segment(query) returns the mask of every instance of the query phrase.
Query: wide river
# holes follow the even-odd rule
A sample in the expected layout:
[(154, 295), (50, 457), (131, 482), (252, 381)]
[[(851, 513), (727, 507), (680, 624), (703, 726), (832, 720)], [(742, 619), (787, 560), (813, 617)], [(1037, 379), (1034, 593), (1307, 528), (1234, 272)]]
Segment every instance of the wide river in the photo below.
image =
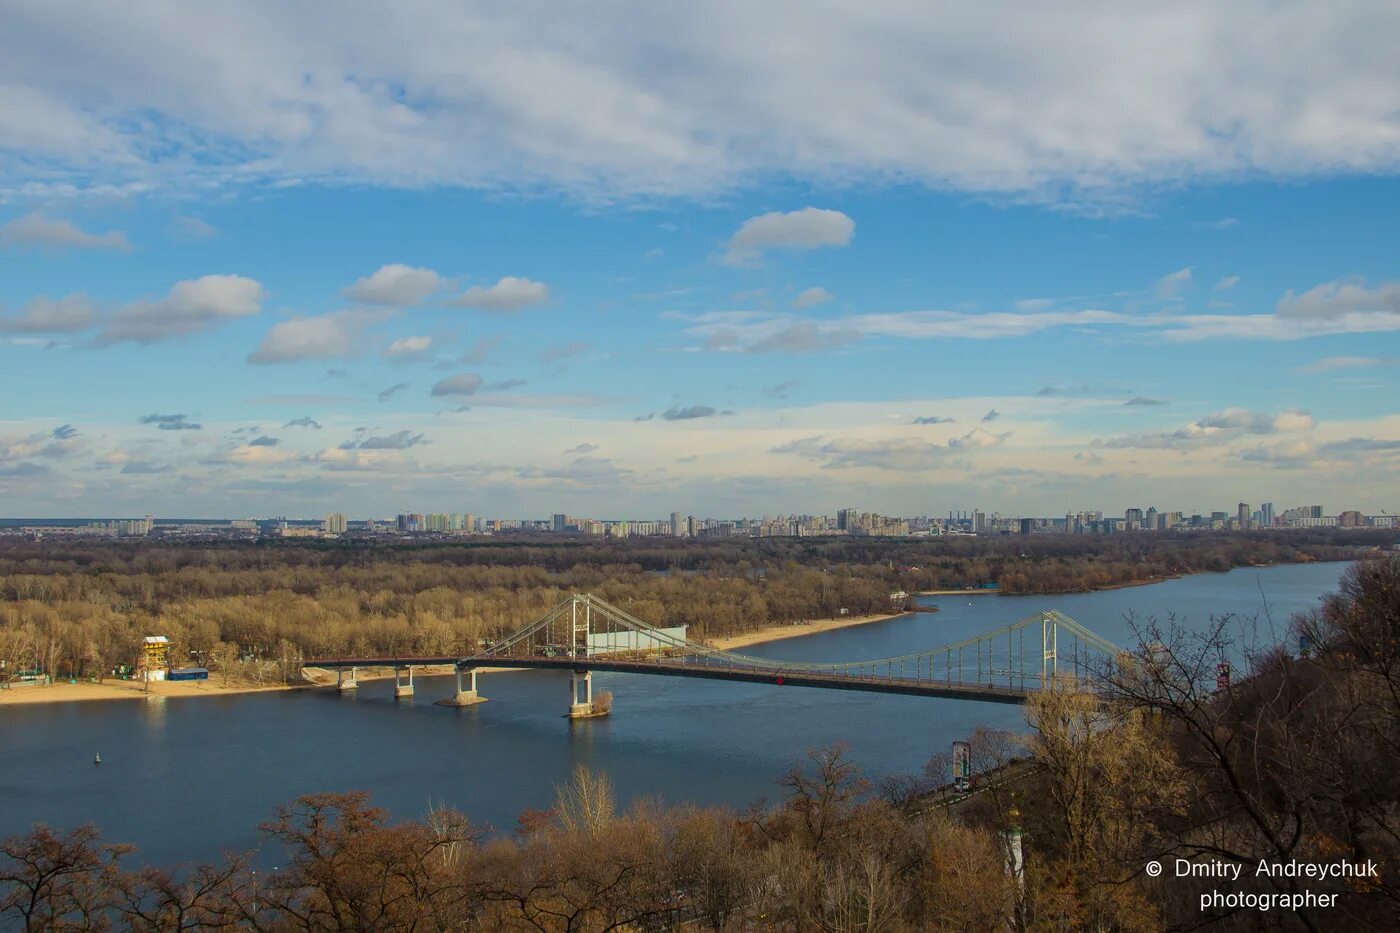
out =
[[(1023, 729), (1020, 708), (985, 703), (638, 675), (594, 674), (595, 688), (614, 691), (613, 717), (572, 724), (564, 718), (569, 687), (566, 672), (494, 672), (478, 679), (490, 702), (462, 710), (432, 704), (453, 689), (452, 677), (418, 678), (416, 699), (394, 701), (391, 681), (364, 682), (356, 696), (317, 691), (146, 701), (76, 702), (0, 707), (0, 837), (25, 830), (34, 821), (67, 828), (94, 820), (109, 840), (134, 843), (146, 861), (159, 864), (215, 859), (223, 849), (252, 849), (260, 845), (256, 827), (277, 805), (309, 792), (363, 789), (397, 817), (421, 816), (430, 805), (452, 805), (501, 830), (511, 830), (522, 809), (549, 807), (558, 785), (579, 762), (609, 773), (623, 801), (642, 796), (740, 806), (776, 793), (775, 778), (812, 748), (844, 740), (869, 776), (913, 771), (980, 723)], [(1123, 647), (1134, 644), (1128, 613), (1201, 626), (1213, 615), (1253, 616), (1283, 632), (1290, 614), (1316, 606), (1320, 596), (1334, 589), (1345, 563), (1238, 569), (1226, 574), (1201, 574), (1142, 587), (1060, 596), (927, 597), (940, 611), (753, 646), (744, 653), (782, 659), (828, 661), (886, 657), (955, 641), (1045, 608), (1057, 608)]]

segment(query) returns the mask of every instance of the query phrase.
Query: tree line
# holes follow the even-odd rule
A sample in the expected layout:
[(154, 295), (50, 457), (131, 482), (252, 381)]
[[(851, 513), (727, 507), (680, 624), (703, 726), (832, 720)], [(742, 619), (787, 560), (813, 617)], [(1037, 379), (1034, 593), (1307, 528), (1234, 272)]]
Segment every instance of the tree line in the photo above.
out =
[(1319, 530), (1315, 532), (1204, 535), (1144, 534), (1099, 537), (1056, 535), (962, 539), (879, 539), (871, 538), (683, 540), (495, 539), (457, 543), (276, 542), (191, 544), (0, 538), (0, 669), (7, 678), (35, 668), (54, 676), (104, 677), (118, 665), (132, 665), (142, 635), (160, 634), (171, 638), (174, 659), (204, 664), (223, 676), (263, 680), (295, 677), (299, 659), (323, 655), (468, 652), (481, 642), (518, 629), (573, 592), (591, 591), (658, 626), (687, 625), (695, 638), (722, 637), (780, 623), (891, 611), (891, 593), (991, 584), (1008, 593), (1053, 593), (1146, 581), (1182, 573), (1282, 561), (1350, 559), (1387, 538), (1372, 531)]

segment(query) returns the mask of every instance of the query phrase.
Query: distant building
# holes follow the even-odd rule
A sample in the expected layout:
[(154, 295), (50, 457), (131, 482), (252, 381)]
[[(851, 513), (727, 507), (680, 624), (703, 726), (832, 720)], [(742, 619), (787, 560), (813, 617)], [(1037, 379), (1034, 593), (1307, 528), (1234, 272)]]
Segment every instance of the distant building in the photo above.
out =
[(555, 513), (552, 517), (552, 529), (556, 532), (561, 532), (565, 531), (569, 523), (568, 516), (562, 513)]
[(1261, 526), (1267, 528), (1273, 527), (1275, 523), (1275, 515), (1274, 504), (1271, 502), (1262, 503), (1260, 510), (1261, 522)]
[(1240, 502), (1237, 508), (1237, 521), (1239, 530), (1249, 530), (1250, 526), (1251, 511), (1248, 503)]
[(1337, 524), (1342, 527), (1359, 527), (1366, 524), (1365, 519), (1361, 512), (1354, 510), (1348, 510), (1340, 513), (1337, 518)]
[(165, 636), (147, 636), (143, 638), (139, 672), (141, 679), (148, 681), (165, 681), (168, 665), (168, 654), (170, 647), (170, 639)]
[(681, 513), (677, 511), (673, 511), (670, 516), (671, 526), (671, 533), (672, 537), (682, 537), (686, 529), (682, 525), (682, 518)]
[(1143, 514), (1141, 509), (1137, 508), (1130, 508), (1125, 510), (1124, 527), (1124, 531), (1133, 531), (1142, 529), (1142, 520)]
[(328, 534), (346, 534), (348, 527), (348, 521), (347, 516), (343, 513), (330, 513), (324, 517), (321, 527), (322, 531)]

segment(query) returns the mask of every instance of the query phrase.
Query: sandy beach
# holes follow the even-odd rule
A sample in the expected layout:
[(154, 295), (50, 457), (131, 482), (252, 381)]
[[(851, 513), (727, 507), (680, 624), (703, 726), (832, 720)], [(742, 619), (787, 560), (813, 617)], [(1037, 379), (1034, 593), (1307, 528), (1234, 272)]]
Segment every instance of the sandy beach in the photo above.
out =
[(235, 681), (225, 685), (217, 675), (213, 679), (204, 681), (166, 681), (152, 682), (147, 690), (147, 684), (141, 681), (108, 679), (101, 683), (80, 682), (76, 684), (61, 681), (51, 685), (14, 687), (0, 690), (0, 706), (50, 702), (109, 700), (122, 699), (143, 699), (151, 697), (189, 697), (228, 696), (246, 693), (278, 691), (305, 688), (312, 684), (290, 685), (264, 685)]
[(794, 637), (798, 637), (865, 624), (890, 620), (908, 613), (901, 612), (814, 620), (801, 623), (788, 623), (771, 625), (737, 635), (707, 639), (707, 644), (724, 651)]

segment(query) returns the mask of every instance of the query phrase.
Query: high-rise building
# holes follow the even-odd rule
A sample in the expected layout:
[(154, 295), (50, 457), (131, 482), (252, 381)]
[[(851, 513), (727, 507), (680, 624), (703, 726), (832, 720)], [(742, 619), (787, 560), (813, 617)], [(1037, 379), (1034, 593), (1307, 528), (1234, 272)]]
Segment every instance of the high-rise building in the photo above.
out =
[(474, 533), (476, 530), (476, 519), (474, 515), (470, 513), (466, 513), (463, 520), (463, 530), (468, 533)]
[(1275, 521), (1274, 504), (1271, 502), (1262, 503), (1260, 510), (1261, 520), (1261, 526), (1267, 528), (1273, 527)]
[(682, 518), (681, 513), (677, 511), (673, 511), (670, 516), (671, 526), (671, 535), (674, 537), (682, 537), (685, 530), (682, 525)]
[(1133, 531), (1142, 529), (1143, 514), (1141, 509), (1137, 508), (1130, 508), (1125, 510), (1124, 527), (1124, 531)]
[(987, 525), (986, 516), (981, 510), (974, 510), (972, 514), (972, 529), (975, 534), (985, 534), (987, 530)]
[(345, 534), (348, 527), (348, 520), (346, 515), (342, 513), (330, 513), (325, 516), (321, 525), (321, 530), (328, 534)]
[(850, 532), (858, 522), (859, 511), (855, 509), (846, 508), (838, 510), (837, 517), (837, 529)]
[(1150, 506), (1147, 511), (1144, 517), (1145, 527), (1148, 530), (1155, 531), (1160, 530), (1159, 521), (1159, 514), (1154, 505)]
[(569, 524), (567, 515), (562, 513), (555, 513), (552, 517), (552, 529), (556, 532), (564, 532)]
[(698, 536), (699, 523), (695, 517), (692, 515), (687, 517), (686, 524), (687, 528), (686, 529), (687, 536), (693, 538)]
[(1239, 530), (1248, 530), (1250, 527), (1251, 511), (1250, 506), (1246, 503), (1242, 502), (1237, 505), (1237, 522)]

